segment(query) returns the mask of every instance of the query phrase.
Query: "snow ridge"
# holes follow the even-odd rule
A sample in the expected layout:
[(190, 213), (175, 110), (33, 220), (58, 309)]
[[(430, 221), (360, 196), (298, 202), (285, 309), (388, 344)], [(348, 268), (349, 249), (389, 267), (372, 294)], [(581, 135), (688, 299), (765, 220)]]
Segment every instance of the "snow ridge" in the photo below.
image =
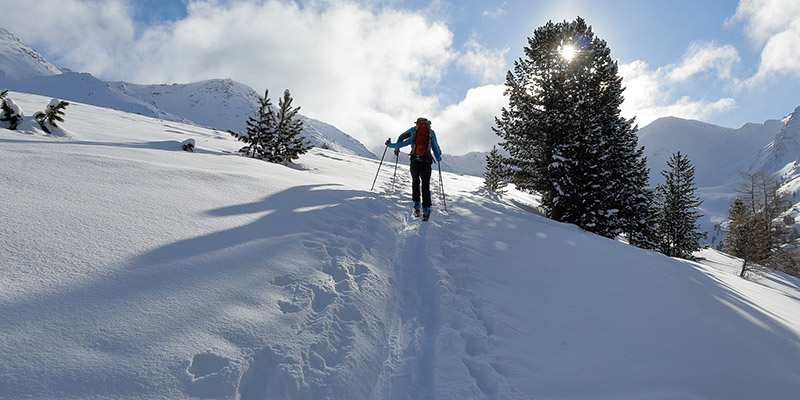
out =
[[(53, 66), (38, 53), (23, 43), (8, 31), (0, 28), (0, 89), (8, 88), (15, 91), (54, 97), (176, 122), (189, 123), (222, 131), (245, 131), (247, 118), (254, 115), (258, 106), (258, 93), (248, 86), (230, 79), (216, 79), (184, 84), (167, 84), (144, 85), (121, 82), (106, 82), (87, 73), (76, 73)], [(316, 147), (326, 147), (338, 152), (371, 158), (377, 158), (359, 142), (350, 136), (330, 125), (303, 115), (298, 116), (304, 123), (303, 135)], [(282, 92), (272, 92), (274, 102)]]
[(23, 43), (15, 36), (10, 32), (0, 27), (0, 77), (17, 80), (26, 79), (46, 75), (55, 75), (64, 72), (57, 67), (51, 64), (37, 52)]
[[(639, 131), (639, 145), (644, 146), (644, 151), (650, 170), (650, 184), (654, 186), (664, 181), (661, 172), (667, 168), (666, 163), (670, 156), (677, 151), (688, 156), (695, 169), (695, 182), (698, 188), (697, 192), (703, 202), (700, 208), (704, 215), (699, 221), (703, 230), (710, 232), (705, 242), (716, 247), (724, 237), (718, 226), (727, 220), (728, 210), (741, 180), (741, 172), (754, 172), (763, 169), (781, 180), (783, 190), (789, 193), (796, 193), (799, 187), (795, 184), (800, 176), (794, 166), (798, 159), (796, 155), (800, 153), (800, 124), (797, 117), (800, 113), (799, 109), (782, 120), (769, 120), (761, 124), (747, 124), (737, 129), (725, 128), (700, 122), (672, 117), (658, 119)], [(795, 207), (800, 210), (800, 202)]]

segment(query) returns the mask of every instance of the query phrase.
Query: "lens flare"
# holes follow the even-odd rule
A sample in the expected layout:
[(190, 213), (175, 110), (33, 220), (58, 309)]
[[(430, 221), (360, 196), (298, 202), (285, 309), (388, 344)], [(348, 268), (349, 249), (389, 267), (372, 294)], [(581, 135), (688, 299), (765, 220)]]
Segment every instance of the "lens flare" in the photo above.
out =
[(563, 45), (559, 50), (560, 55), (567, 61), (571, 61), (575, 56), (577, 51), (574, 46), (570, 45)]

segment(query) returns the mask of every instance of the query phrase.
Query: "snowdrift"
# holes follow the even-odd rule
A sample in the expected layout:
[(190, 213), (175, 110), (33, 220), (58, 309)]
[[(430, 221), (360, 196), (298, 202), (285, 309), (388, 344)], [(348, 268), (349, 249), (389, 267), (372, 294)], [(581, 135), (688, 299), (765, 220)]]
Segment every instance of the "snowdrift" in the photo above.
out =
[[(800, 296), (797, 279), (771, 274), (750, 281), (735, 277), (736, 260), (708, 250), (703, 264), (673, 260), (536, 216), (536, 200), (513, 190), (501, 201), (479, 194), (480, 178), (444, 173), (448, 212), (443, 211), (435, 190), (433, 219), (424, 224), (409, 215), (408, 171), (400, 170), (392, 184), (393, 167), (384, 163), (375, 193), (368, 190), (378, 166), (375, 160), (315, 148), (290, 168), (241, 157), (237, 141), (208, 129), (74, 103), (67, 108), (62, 136), (46, 136), (30, 124), (22, 132), (0, 131), (0, 398), (441, 399), (789, 399), (800, 393)], [(50, 98), (11, 93), (24, 110), (41, 110)], [(182, 151), (180, 142), (195, 139), (194, 153)]]

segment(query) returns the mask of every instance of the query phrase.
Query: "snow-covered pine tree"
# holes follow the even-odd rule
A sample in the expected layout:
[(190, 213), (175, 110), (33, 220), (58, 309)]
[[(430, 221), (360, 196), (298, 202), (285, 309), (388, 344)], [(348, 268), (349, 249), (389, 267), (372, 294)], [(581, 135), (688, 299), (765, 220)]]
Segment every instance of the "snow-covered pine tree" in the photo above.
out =
[(238, 140), (248, 145), (239, 150), (246, 155), (255, 158), (264, 159), (266, 155), (265, 150), (266, 144), (276, 124), (275, 115), (267, 89), (263, 97), (258, 97), (259, 103), (259, 107), (255, 116), (250, 116), (246, 122), (246, 133), (241, 133), (228, 130), (228, 133)]
[(609, 191), (604, 197), (613, 203), (606, 208), (619, 210), (615, 215), (614, 226), (618, 226), (628, 238), (630, 244), (641, 248), (654, 249), (657, 235), (656, 229), (657, 225), (656, 219), (657, 211), (655, 207), (654, 192), (649, 186), (649, 176), (650, 170), (647, 165), (643, 147), (638, 147), (637, 127), (630, 128), (632, 121), (619, 118), (619, 122), (624, 128), (616, 130), (619, 134), (612, 137), (618, 143), (610, 148), (616, 150), (610, 153), (606, 161), (611, 172), (609, 180), (610, 184), (605, 188)]
[(279, 100), (279, 106), (275, 120), (276, 124), (274, 129), (268, 133), (269, 139), (265, 141), (264, 148), (265, 158), (269, 161), (286, 165), (293, 161), (313, 147), (309, 141), (306, 141), (304, 136), (301, 136), (303, 125), (303, 121), (296, 117), (301, 107), (292, 108), (292, 99), (289, 89), (285, 90), (283, 98)]
[(180, 143), (182, 150), (189, 152), (194, 152), (194, 150), (196, 146), (196, 141), (192, 138), (188, 138), (190, 139), (185, 140)]
[(571, 22), (549, 23), (537, 29), (524, 50), (525, 57), (515, 62), (513, 71), (508, 72), (506, 82), (509, 107), (503, 109), (493, 129), (503, 140), (500, 145), (510, 154), (503, 161), (511, 173), (511, 181), (522, 190), (539, 193), (542, 197), (542, 206), (550, 218), (575, 224), (584, 229), (611, 237), (623, 231), (640, 229), (641, 224), (627, 221), (641, 211), (622, 213), (623, 207), (637, 205), (637, 210), (645, 209), (647, 186), (645, 165), (631, 121), (620, 117), (623, 89), (616, 62), (612, 61), (607, 44), (596, 36), (582, 18)]
[(58, 128), (58, 122), (63, 122), (64, 110), (70, 103), (66, 101), (53, 98), (46, 107), (44, 112), (37, 112), (33, 115), (33, 119), (37, 122), (44, 131), (49, 134), (53, 132), (47, 127)]
[(669, 169), (661, 172), (665, 179), (665, 183), (656, 188), (660, 193), (662, 205), (659, 215), (659, 237), (658, 246), (660, 251), (667, 256), (686, 258), (690, 258), (693, 252), (700, 248), (699, 240), (706, 236), (706, 232), (699, 231), (700, 226), (697, 220), (702, 216), (697, 209), (703, 202), (695, 195), (696, 187), (694, 183), (694, 168), (687, 156), (678, 152), (673, 154), (667, 164)]
[(0, 93), (0, 122), (5, 122), (6, 127), (11, 130), (16, 130), (19, 124), (23, 119), (24, 114), (23, 114), (22, 110), (11, 98), (7, 97), (8, 93), (7, 89)]
[(484, 175), (484, 187), (488, 190), (501, 196), (505, 191), (504, 189), (507, 185), (503, 164), (502, 157), (495, 146), (486, 157), (486, 169)]

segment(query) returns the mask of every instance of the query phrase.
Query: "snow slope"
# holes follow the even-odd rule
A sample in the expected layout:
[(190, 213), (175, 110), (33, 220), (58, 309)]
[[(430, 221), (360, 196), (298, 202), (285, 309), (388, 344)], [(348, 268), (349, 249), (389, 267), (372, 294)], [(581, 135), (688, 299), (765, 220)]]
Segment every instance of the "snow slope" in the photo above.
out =
[(723, 236), (715, 226), (727, 221), (728, 210), (742, 179), (741, 172), (755, 172), (762, 168), (780, 179), (785, 191), (798, 192), (787, 184), (800, 178), (800, 174), (793, 168), (800, 148), (797, 144), (800, 139), (800, 125), (796, 123), (796, 115), (800, 116), (800, 108), (791, 115), (781, 120), (769, 120), (761, 124), (747, 124), (738, 129), (726, 128), (700, 122), (672, 117), (659, 119), (639, 130), (639, 145), (644, 146), (650, 173), (650, 183), (654, 186), (665, 181), (660, 172), (667, 169), (667, 162), (672, 154), (679, 151), (688, 156), (695, 168), (695, 180), (698, 196), (704, 201), (700, 208), (704, 216), (700, 221), (703, 229), (708, 231), (707, 243), (718, 246)]
[(0, 27), (0, 78), (12, 79), (16, 80), (25, 79), (36, 76), (43, 76), (59, 74), (63, 72), (57, 67), (51, 64), (35, 51), (23, 43), (15, 36), (10, 32)]
[[(64, 99), (177, 122), (189, 123), (223, 131), (231, 130), (245, 132), (247, 118), (256, 114), (259, 93), (248, 86), (228, 79), (219, 79), (183, 84), (161, 85), (140, 85), (123, 82), (106, 82), (86, 73), (64, 72), (46, 61), (41, 55), (17, 39), (13, 34), (0, 28), (0, 90), (7, 88), (17, 91), (57, 97)], [(347, 134), (328, 124), (299, 114), (304, 124), (303, 134), (317, 147), (326, 146), (334, 151), (366, 157), (376, 157), (359, 142)], [(273, 91), (270, 96), (276, 107), (283, 91)], [(302, 105), (302, 99), (295, 99), (294, 106)]]
[[(40, 398), (401, 399), (792, 399), (800, 390), (800, 281), (773, 273), (751, 281), (735, 277), (736, 261), (711, 251), (703, 264), (673, 260), (536, 216), (534, 199), (512, 190), (502, 201), (479, 194), (480, 178), (443, 173), (448, 209), (445, 213), (435, 190), (433, 219), (425, 224), (410, 217), (407, 172), (393, 186), (391, 168), (383, 168), (374, 192), (368, 191), (378, 165), (376, 160), (317, 149), (302, 157), (295, 169), (237, 156), (238, 142), (213, 130), (76, 103), (68, 106), (62, 136), (45, 136), (28, 122), (21, 133), (0, 129), (0, 324), (0, 399)], [(50, 97), (11, 93), (24, 110), (42, 109)], [(191, 138), (198, 144), (194, 153), (180, 151), (179, 142)]]

